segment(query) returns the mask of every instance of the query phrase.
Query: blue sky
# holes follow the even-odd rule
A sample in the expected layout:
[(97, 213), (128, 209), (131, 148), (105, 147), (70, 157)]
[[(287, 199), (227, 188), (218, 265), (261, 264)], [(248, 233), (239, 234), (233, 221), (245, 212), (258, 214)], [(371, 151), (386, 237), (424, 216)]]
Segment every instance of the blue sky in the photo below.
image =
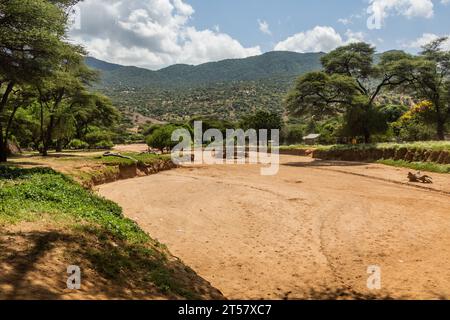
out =
[[(224, 32), (241, 41), (242, 45), (249, 46), (260, 45), (264, 52), (272, 50), (275, 44), (299, 32), (312, 29), (317, 25), (333, 27), (337, 32), (343, 34), (349, 29), (355, 32), (364, 32), (367, 40), (373, 42), (382, 51), (398, 48), (404, 49), (401, 45), (415, 40), (425, 33), (430, 33), (439, 35), (450, 34), (450, 4), (446, 5), (439, 1), (434, 1), (434, 14), (433, 18), (415, 17), (408, 17), (400, 15), (393, 15), (385, 20), (385, 24), (381, 29), (369, 30), (367, 26), (367, 15), (368, 1), (362, 0), (321, 0), (317, 1), (295, 0), (190, 0), (188, 1), (195, 9), (195, 13), (192, 23), (200, 28), (213, 28), (216, 24)], [(263, 34), (258, 28), (258, 19), (268, 22), (272, 35)], [(351, 23), (344, 25), (339, 19), (352, 19)], [(383, 42), (378, 41), (380, 38)]]
[[(450, 0), (318, 0), (314, 1), (298, 0), (85, 0), (78, 8), (79, 26), (71, 31), (71, 38), (76, 42), (83, 44), (93, 56), (111, 62), (157, 69), (176, 63), (197, 64), (229, 58), (241, 58), (275, 50), (286, 50), (300, 52), (329, 51), (341, 45), (357, 41), (365, 41), (375, 45), (380, 52), (396, 48), (416, 53), (421, 46), (439, 36), (450, 35)], [(450, 40), (445, 46), (450, 50)]]

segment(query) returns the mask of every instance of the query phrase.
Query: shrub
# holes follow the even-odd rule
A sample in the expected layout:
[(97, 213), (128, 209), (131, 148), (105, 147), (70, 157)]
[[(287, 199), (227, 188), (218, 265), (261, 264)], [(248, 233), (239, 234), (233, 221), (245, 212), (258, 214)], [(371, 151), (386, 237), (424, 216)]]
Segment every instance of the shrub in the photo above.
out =
[(72, 150), (78, 150), (87, 149), (89, 148), (89, 144), (81, 140), (77, 139), (74, 139), (70, 141), (67, 147)]
[(97, 130), (89, 133), (85, 135), (85, 141), (91, 146), (93, 146), (98, 143), (104, 141), (112, 141), (113, 139), (114, 134), (112, 132), (106, 131)]
[(106, 140), (102, 141), (101, 141), (95, 144), (94, 147), (96, 149), (104, 149), (109, 150), (113, 148), (114, 146), (113, 142)]
[(288, 125), (290, 126), (285, 126), (281, 131), (281, 138), (282, 144), (288, 145), (299, 144), (303, 142), (303, 137), (305, 134), (304, 129), (302, 126), (298, 125)]
[(172, 148), (179, 143), (172, 141), (172, 133), (176, 130), (181, 128), (174, 125), (167, 125), (157, 129), (150, 135), (146, 138), (146, 142), (149, 146), (149, 147), (157, 149), (163, 152), (168, 149)]

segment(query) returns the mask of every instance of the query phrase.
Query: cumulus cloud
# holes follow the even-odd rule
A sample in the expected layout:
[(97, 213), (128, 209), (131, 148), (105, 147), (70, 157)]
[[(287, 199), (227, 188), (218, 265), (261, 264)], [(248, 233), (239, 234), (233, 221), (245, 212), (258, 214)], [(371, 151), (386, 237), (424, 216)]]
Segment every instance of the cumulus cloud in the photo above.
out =
[[(414, 40), (403, 45), (403, 47), (407, 48), (418, 49), (422, 48), (425, 45), (441, 37), (435, 34), (431, 33), (424, 33), (423, 35), (418, 38)], [(445, 50), (450, 50), (450, 39), (447, 39), (443, 44), (442, 48)]]
[(269, 35), (271, 35), (272, 34), (270, 30), (269, 24), (265, 21), (262, 21), (258, 19), (259, 30), (263, 33)]
[(135, 65), (152, 69), (156, 69), (176, 63), (197, 64), (229, 58), (241, 58), (261, 54), (261, 47), (245, 47), (230, 36), (220, 32), (218, 28), (214, 30), (198, 30), (188, 24), (194, 12), (194, 8), (182, 0), (86, 0), (78, 5), (80, 16), (79, 28), (71, 29), (70, 36), (73, 41), (84, 45), (91, 55), (101, 59), (127, 65)]
[(304, 53), (305, 52), (328, 52), (340, 46), (350, 43), (364, 41), (364, 34), (361, 32), (354, 32), (348, 29), (345, 35), (345, 39), (331, 27), (327, 26), (317, 26), (312, 29), (307, 31), (298, 33), (280, 42), (275, 46), (274, 50), (281, 51), (292, 51)]
[[(367, 11), (375, 21), (373, 22), (379, 27), (384, 26), (386, 18), (392, 15), (400, 15), (404, 16), (408, 18), (418, 17), (429, 18), (433, 17), (434, 13), (434, 6), (432, 0), (370, 0), (368, 6)], [(447, 0), (441, 0), (444, 1), (449, 1)]]

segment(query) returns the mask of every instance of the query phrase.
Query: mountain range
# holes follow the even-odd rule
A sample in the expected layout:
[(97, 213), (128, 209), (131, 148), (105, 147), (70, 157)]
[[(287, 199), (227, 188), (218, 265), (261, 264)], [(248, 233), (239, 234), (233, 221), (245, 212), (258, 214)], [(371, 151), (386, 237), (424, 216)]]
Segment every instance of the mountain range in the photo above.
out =
[(320, 69), (320, 59), (323, 53), (268, 52), (262, 55), (239, 59), (229, 59), (217, 62), (211, 62), (195, 66), (183, 64), (178, 64), (156, 71), (130, 66), (123, 66), (102, 61), (88, 56), (85, 60), (89, 66), (102, 72), (101, 87), (144, 88), (168, 88), (181, 87), (185, 88), (229, 82), (265, 80), (273, 78), (296, 77), (307, 72)]

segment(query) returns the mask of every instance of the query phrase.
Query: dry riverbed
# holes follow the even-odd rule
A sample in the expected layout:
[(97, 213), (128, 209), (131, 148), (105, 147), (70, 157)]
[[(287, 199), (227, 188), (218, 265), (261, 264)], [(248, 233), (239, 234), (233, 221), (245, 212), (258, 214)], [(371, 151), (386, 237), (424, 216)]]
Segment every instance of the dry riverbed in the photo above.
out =
[[(181, 168), (146, 177), (121, 181), (99, 187), (99, 193), (123, 206), (126, 215), (134, 220), (154, 238), (167, 245), (168, 249), (229, 298), (276, 298), (369, 298), (373, 297), (418, 298), (432, 299), (450, 297), (450, 270), (447, 265), (450, 260), (450, 176), (441, 174), (431, 174), (436, 182), (427, 190), (408, 184), (406, 177), (408, 170), (380, 165), (338, 162), (327, 162), (292, 156), (282, 156), (280, 173), (274, 177), (260, 175), (259, 167), (255, 165), (195, 166)], [(382, 291), (369, 291), (366, 286), (368, 265), (378, 265), (382, 272)]]

